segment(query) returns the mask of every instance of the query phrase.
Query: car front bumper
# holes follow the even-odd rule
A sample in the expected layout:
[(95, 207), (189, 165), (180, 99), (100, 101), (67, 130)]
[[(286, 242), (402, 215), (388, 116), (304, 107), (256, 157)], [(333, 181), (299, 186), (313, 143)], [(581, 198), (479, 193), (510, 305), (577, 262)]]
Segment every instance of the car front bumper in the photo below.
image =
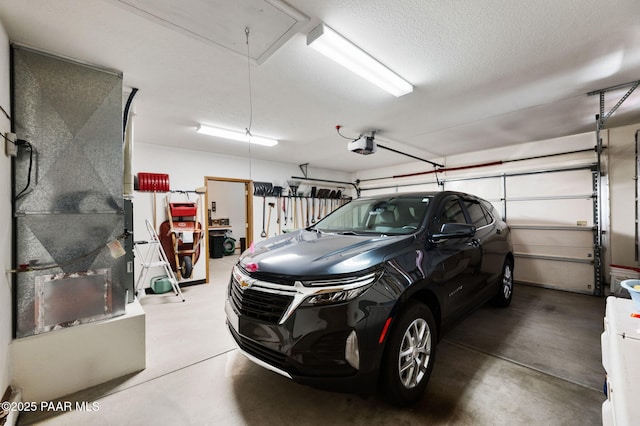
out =
[[(257, 364), (299, 383), (322, 389), (367, 395), (375, 391), (379, 367), (384, 347), (378, 340), (390, 310), (390, 305), (381, 304), (366, 297), (361, 297), (349, 302), (333, 305), (300, 307), (282, 324), (267, 322), (239, 313), (228, 298), (225, 305), (229, 330), (241, 353)], [(353, 335), (350, 350), (346, 341), (354, 333), (357, 352), (357, 363), (346, 353), (353, 350)], [(370, 292), (376, 296), (380, 293)]]

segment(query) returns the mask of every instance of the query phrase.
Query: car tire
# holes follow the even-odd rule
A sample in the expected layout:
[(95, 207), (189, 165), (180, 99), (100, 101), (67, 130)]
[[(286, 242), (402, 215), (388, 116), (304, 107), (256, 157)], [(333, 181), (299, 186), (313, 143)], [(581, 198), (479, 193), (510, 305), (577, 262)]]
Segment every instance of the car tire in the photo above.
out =
[(181, 269), (180, 271), (182, 278), (188, 278), (191, 276), (193, 267), (192, 262), (192, 260), (190, 256), (185, 256), (182, 258)]
[(511, 259), (507, 258), (504, 263), (503, 269), (499, 281), (499, 286), (497, 294), (495, 296), (491, 301), (494, 306), (501, 307), (507, 307), (511, 302), (513, 295), (514, 282), (513, 277), (513, 262)]
[(411, 303), (400, 313), (392, 327), (383, 358), (381, 377), (382, 391), (387, 401), (398, 406), (407, 406), (415, 403), (422, 397), (433, 367), (436, 352), (437, 334), (434, 318), (429, 308), (421, 303)]

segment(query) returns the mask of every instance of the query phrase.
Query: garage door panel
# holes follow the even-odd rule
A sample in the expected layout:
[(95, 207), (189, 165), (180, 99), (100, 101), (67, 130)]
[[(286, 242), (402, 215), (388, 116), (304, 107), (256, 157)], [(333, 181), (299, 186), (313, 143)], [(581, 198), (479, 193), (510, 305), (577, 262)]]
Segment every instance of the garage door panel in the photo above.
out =
[(522, 244), (513, 244), (514, 253), (545, 256), (552, 256), (562, 258), (577, 259), (581, 259), (585, 260), (593, 258), (593, 252), (592, 247), (574, 247), (558, 246)]
[(565, 262), (552, 260), (524, 258), (516, 257), (514, 273), (515, 280), (519, 282), (524, 282), (536, 285), (589, 294), (593, 294), (593, 265), (587, 263)]
[(522, 247), (529, 247), (528, 251), (543, 254), (550, 252), (546, 250), (537, 250), (531, 249), (537, 247), (551, 247), (559, 250), (566, 249), (577, 249), (582, 250), (586, 253), (593, 253), (593, 234), (589, 228), (585, 231), (577, 230), (529, 229), (522, 229), (514, 228), (511, 233), (513, 244)]
[[(516, 280), (576, 292), (593, 294), (595, 286), (594, 215), (595, 202), (592, 163), (586, 164), (586, 158), (577, 163), (575, 158), (566, 157), (550, 165), (546, 159), (540, 159), (537, 169), (532, 168), (533, 162), (516, 170), (506, 166), (500, 170), (492, 169), (491, 175), (483, 176), (476, 175), (477, 171), (458, 171), (440, 176), (444, 184), (444, 190), (464, 192), (474, 194), (490, 202), (511, 227), (513, 247), (516, 258)], [(443, 190), (435, 183), (387, 189), (386, 192), (429, 191)]]
[(547, 201), (543, 200), (517, 201), (508, 202), (507, 209), (507, 223), (517, 225), (544, 225), (575, 226), (579, 224), (583, 224), (588, 227), (593, 227), (593, 201), (590, 199), (560, 199)]
[(512, 238), (514, 253), (534, 256), (551, 257), (559, 258), (557, 260), (565, 259), (569, 261), (578, 260), (590, 262), (593, 258), (593, 235), (591, 229), (588, 228), (583, 230), (578, 228), (570, 229), (520, 229), (516, 228), (512, 230)]
[(389, 194), (396, 192), (394, 189), (382, 188), (384, 189), (372, 189), (362, 193), (362, 196), (375, 196)]
[(372, 196), (385, 195), (397, 193), (427, 192), (439, 192), (440, 190), (437, 183), (427, 183), (423, 184), (418, 184), (406, 186), (392, 186), (380, 188), (361, 188), (362, 191), (361, 196), (365, 197)]
[(490, 177), (492, 178), (458, 181), (447, 181), (445, 185), (446, 190), (464, 192), (476, 195), (487, 200), (500, 200), (502, 197), (502, 193), (503, 187), (502, 178), (498, 177)]
[(519, 197), (537, 197), (543, 194), (547, 196), (584, 195), (590, 195), (593, 191), (592, 189), (591, 170), (573, 170), (569, 171), (548, 173), (540, 173), (531, 175), (513, 176), (507, 178), (506, 184), (508, 193), (512, 196), (515, 194)]
[(413, 185), (409, 187), (398, 187), (397, 192), (400, 193), (415, 192), (426, 191), (424, 192), (440, 191), (440, 189), (437, 184), (438, 183), (432, 183), (434, 184)]

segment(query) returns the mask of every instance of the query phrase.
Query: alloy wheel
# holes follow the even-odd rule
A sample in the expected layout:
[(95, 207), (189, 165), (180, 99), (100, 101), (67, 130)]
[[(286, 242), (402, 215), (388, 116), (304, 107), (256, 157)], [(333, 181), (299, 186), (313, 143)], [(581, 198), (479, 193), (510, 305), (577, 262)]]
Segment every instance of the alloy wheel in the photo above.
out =
[(427, 370), (431, 353), (432, 344), (431, 331), (427, 322), (421, 318), (417, 318), (409, 325), (405, 331), (399, 353), (398, 362), (398, 371), (400, 380), (404, 387), (408, 389), (416, 387), (423, 379)]
[(502, 280), (503, 294), (506, 301), (510, 298), (513, 287), (513, 277), (511, 268), (509, 264), (506, 264), (504, 268)]

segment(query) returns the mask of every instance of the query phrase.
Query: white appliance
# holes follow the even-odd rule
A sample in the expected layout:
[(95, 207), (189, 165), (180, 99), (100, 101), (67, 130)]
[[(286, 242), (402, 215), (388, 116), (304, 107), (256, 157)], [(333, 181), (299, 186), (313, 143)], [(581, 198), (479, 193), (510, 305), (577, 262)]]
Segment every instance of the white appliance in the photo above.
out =
[(602, 406), (602, 416), (603, 426), (616, 426), (637, 424), (640, 419), (640, 404), (638, 404), (638, 395), (640, 395), (640, 318), (631, 315), (636, 314), (640, 316), (640, 309), (635, 309), (635, 306), (631, 300), (611, 296), (607, 298), (604, 331), (601, 336), (602, 356), (602, 362), (607, 374), (606, 379), (606, 389), (607, 399)]

